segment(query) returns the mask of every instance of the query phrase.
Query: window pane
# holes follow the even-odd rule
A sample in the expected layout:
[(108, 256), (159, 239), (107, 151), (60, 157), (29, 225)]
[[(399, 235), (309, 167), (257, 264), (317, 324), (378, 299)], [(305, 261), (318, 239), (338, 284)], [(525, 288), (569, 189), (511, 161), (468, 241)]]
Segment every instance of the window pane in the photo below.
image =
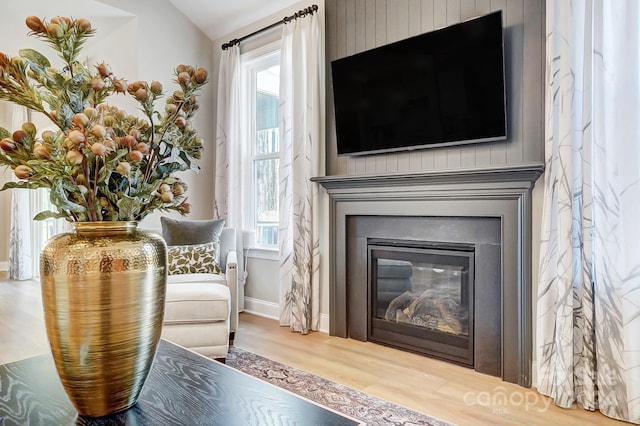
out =
[[(42, 221), (32, 221), (31, 231), (31, 242), (32, 254), (33, 259), (38, 259), (45, 244), (50, 238), (62, 232), (70, 230), (71, 225), (63, 219), (54, 219), (50, 218)], [(47, 210), (56, 210), (50, 201), (50, 189), (40, 188), (30, 192), (30, 213), (32, 216), (39, 212)], [(35, 278), (40, 276), (39, 262), (34, 262), (33, 274)]]
[(278, 152), (279, 148), (278, 143), (278, 128), (279, 80), (279, 66), (274, 66), (256, 73), (256, 106), (255, 115), (256, 137), (255, 154), (264, 154)]
[(255, 199), (256, 225), (256, 242), (260, 244), (278, 245), (278, 224), (279, 220), (278, 207), (278, 173), (279, 161), (276, 157), (271, 159), (261, 159), (254, 162), (255, 170), (254, 177)]

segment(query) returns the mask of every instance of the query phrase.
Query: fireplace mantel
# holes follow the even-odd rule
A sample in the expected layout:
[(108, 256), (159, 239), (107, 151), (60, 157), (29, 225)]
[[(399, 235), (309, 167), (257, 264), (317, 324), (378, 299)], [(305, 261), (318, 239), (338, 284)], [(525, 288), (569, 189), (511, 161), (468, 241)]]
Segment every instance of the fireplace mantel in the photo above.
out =
[(416, 173), (316, 177), (311, 180), (322, 185), (329, 195), (330, 235), (329, 243), (330, 251), (330, 335), (349, 337), (349, 313), (347, 307), (348, 292), (347, 281), (347, 226), (348, 218), (354, 216), (399, 216), (440, 217), (462, 216), (469, 217), (497, 217), (501, 219), (502, 235), (502, 357), (502, 380), (529, 387), (531, 383), (532, 331), (531, 256), (531, 192), (535, 182), (544, 171), (544, 164), (532, 164), (476, 169), (439, 170)]
[(381, 189), (408, 186), (433, 185), (457, 185), (490, 183), (497, 184), (501, 183), (511, 187), (515, 184), (523, 184), (530, 188), (544, 171), (544, 164), (536, 163), (531, 164), (475, 169), (436, 170), (416, 173), (374, 174), (346, 175), (338, 175), (318, 177), (310, 179), (320, 184), (331, 193), (335, 193), (339, 190), (359, 190), (363, 188)]

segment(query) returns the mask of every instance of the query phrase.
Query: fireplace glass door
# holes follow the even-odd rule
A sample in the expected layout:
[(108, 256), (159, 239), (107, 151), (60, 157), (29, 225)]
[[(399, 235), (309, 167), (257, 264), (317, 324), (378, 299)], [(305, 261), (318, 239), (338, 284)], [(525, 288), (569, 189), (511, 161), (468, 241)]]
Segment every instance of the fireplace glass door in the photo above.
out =
[(369, 242), (369, 321), (368, 340), (449, 360), (464, 365), (473, 366), (473, 308), (474, 250), (473, 245), (375, 239)]

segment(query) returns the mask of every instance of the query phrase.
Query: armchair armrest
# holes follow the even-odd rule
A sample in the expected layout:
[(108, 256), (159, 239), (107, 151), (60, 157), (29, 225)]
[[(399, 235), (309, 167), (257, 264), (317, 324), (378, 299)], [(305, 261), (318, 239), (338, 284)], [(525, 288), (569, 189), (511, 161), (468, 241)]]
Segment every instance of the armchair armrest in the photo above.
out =
[(226, 261), (226, 265), (224, 265), (225, 273), (227, 284), (230, 290), (231, 298), (230, 332), (234, 334), (237, 329), (238, 321), (238, 294), (237, 255), (236, 251), (230, 250), (227, 254)]

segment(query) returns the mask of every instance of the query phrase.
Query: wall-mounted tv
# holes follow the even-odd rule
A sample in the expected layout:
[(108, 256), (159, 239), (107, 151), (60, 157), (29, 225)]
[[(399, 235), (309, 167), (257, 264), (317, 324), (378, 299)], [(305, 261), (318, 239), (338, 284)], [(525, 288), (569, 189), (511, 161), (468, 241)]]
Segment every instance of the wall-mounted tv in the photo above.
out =
[(333, 61), (331, 65), (332, 73), (338, 155), (355, 155), (491, 141), (507, 139), (502, 15), (499, 11), (493, 13)]

